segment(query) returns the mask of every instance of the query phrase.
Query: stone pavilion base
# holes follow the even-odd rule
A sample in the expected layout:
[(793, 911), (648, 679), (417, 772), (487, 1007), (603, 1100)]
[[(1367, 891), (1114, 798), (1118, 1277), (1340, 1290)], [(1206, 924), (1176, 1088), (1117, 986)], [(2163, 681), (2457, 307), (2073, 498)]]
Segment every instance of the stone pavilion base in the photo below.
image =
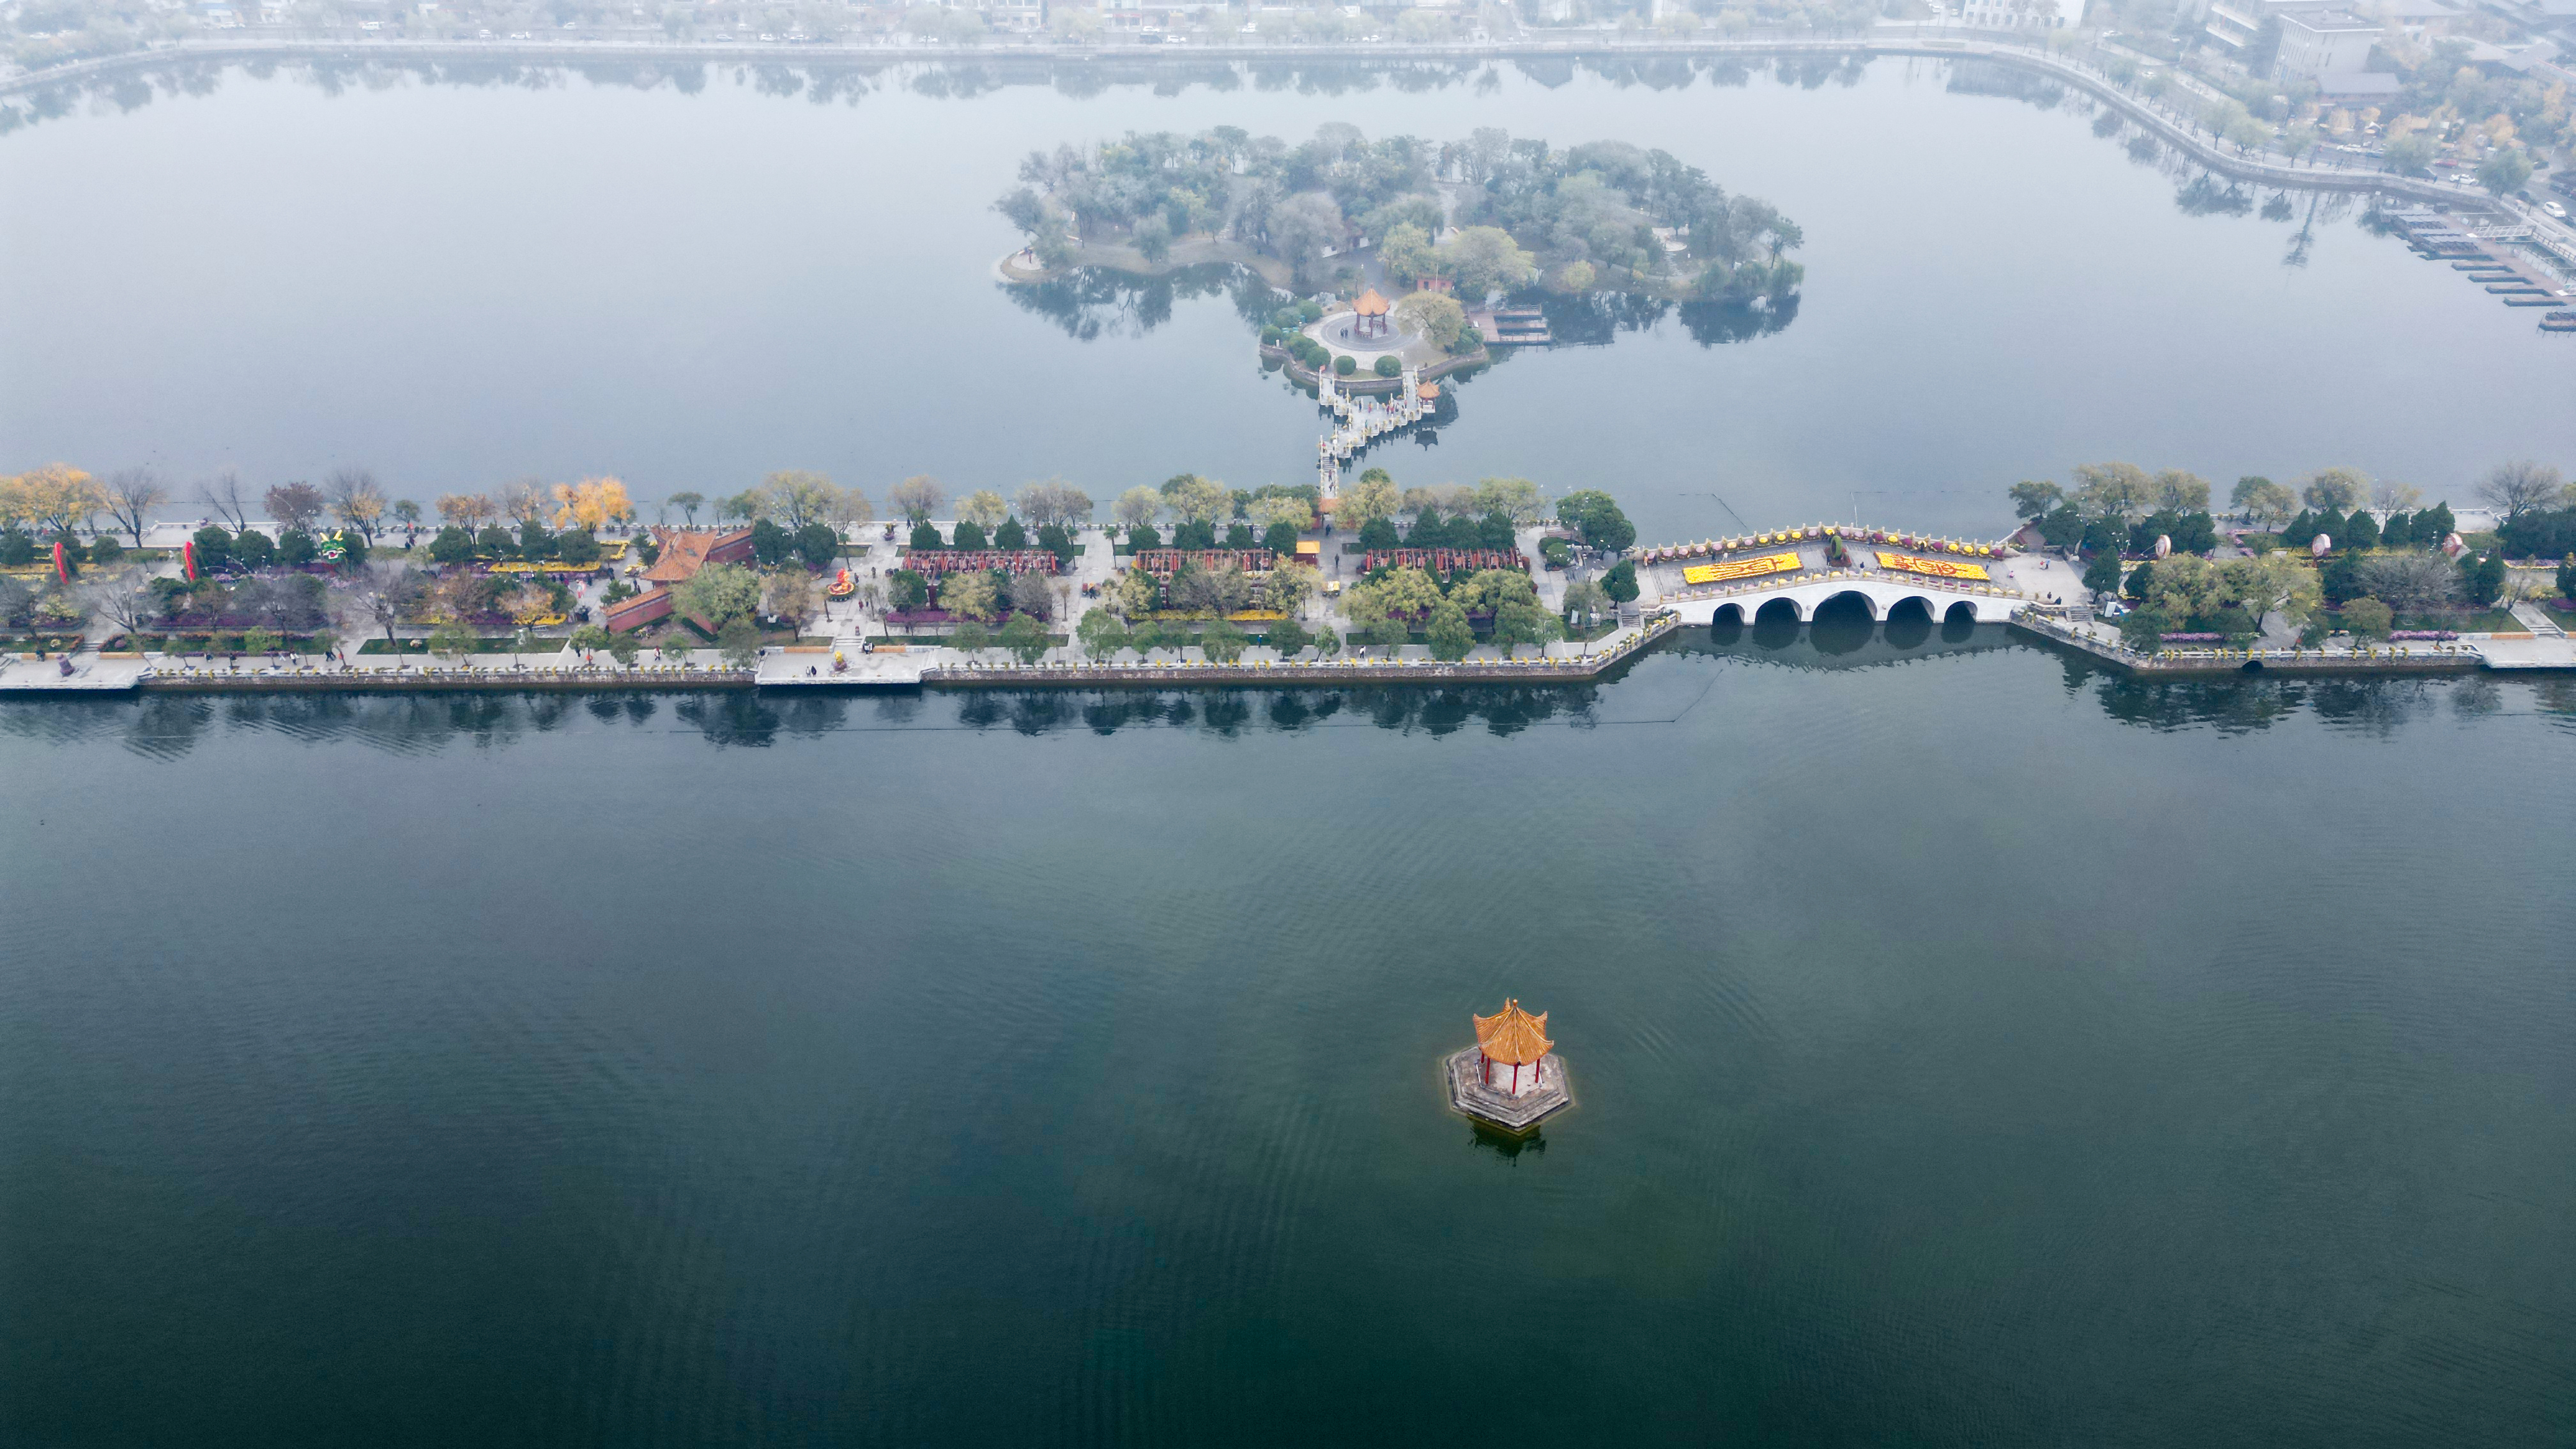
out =
[[(1482, 1082), (1479, 1050), (1471, 1046), (1446, 1058), (1443, 1064), (1453, 1108), (1477, 1121), (1517, 1135), (1534, 1130), (1541, 1121), (1573, 1103), (1566, 1066), (1562, 1057), (1550, 1051), (1538, 1064), (1539, 1086), (1516, 1096), (1500, 1088), (1487, 1086)], [(1508, 1074), (1508, 1067), (1496, 1069)]]

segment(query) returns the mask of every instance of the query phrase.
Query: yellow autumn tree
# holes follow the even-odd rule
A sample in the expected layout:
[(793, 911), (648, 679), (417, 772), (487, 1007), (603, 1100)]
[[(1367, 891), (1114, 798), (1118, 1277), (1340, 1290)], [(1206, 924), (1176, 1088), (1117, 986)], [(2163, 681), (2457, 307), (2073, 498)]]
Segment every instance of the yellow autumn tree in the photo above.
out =
[(90, 518), (104, 506), (104, 497), (87, 472), (58, 461), (31, 471), (16, 479), (13, 502), (19, 516), (37, 525), (46, 534), (61, 533)]
[(607, 524), (631, 519), (636, 513), (621, 479), (604, 475), (582, 479), (574, 484), (555, 484), (551, 492), (558, 505), (553, 521), (556, 528), (578, 527), (595, 533)]

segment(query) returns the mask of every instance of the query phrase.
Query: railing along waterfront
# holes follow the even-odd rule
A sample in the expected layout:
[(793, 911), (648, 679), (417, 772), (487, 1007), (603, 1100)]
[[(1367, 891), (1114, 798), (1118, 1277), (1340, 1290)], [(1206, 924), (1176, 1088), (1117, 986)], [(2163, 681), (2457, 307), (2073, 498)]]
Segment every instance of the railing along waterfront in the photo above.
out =
[(147, 689), (240, 689), (244, 688), (397, 689), (416, 687), (639, 687), (648, 685), (745, 686), (755, 683), (755, 671), (682, 663), (621, 667), (597, 665), (529, 665), (487, 668), (427, 665), (381, 668), (299, 666), (242, 668), (148, 665), (137, 675), (137, 683)]
[(1597, 675), (1678, 627), (1676, 616), (1660, 613), (1648, 619), (1638, 633), (1600, 652), (1563, 657), (1445, 661), (1415, 659), (1218, 662), (1192, 661), (1081, 664), (998, 662), (930, 666), (922, 672), (923, 683), (977, 686), (1187, 684), (1332, 684), (1358, 682), (1425, 683), (1444, 680), (1499, 682), (1584, 679)]

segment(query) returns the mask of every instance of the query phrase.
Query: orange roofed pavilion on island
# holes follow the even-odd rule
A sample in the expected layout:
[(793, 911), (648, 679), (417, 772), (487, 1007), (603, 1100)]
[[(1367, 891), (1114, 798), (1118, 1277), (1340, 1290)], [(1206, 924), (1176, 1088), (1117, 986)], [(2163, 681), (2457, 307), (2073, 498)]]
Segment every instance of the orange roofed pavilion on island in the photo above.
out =
[(1443, 1062), (1453, 1108), (1483, 1125), (1519, 1137), (1536, 1129), (1540, 1121), (1572, 1104), (1568, 1070), (1547, 1032), (1548, 1013), (1530, 1013), (1515, 999), (1506, 999), (1501, 1010), (1490, 1016), (1471, 1014), (1477, 1043), (1448, 1055)]
[(1537, 1078), (1536, 1068), (1554, 1044), (1545, 1034), (1547, 1013), (1532, 1015), (1520, 1007), (1516, 999), (1507, 999), (1502, 1011), (1490, 1017), (1472, 1015), (1486, 1084), (1491, 1085), (1495, 1063), (1512, 1067), (1511, 1092), (1519, 1092), (1522, 1069), (1529, 1069), (1533, 1084)]

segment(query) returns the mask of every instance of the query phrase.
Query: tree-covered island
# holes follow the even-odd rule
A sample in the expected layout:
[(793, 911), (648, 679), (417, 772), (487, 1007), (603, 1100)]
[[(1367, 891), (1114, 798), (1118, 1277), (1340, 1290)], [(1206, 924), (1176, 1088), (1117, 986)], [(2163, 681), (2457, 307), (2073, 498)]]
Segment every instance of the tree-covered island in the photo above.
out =
[(1454, 143), (1400, 135), (1371, 141), (1357, 127), (1335, 121), (1298, 145), (1224, 126), (1193, 135), (1131, 132), (1116, 142), (1030, 153), (1015, 187), (995, 204), (1027, 238), (1015, 274), (1032, 279), (1081, 264), (1148, 273), (1190, 263), (1230, 261), (1252, 266), (1274, 285), (1302, 292), (1328, 287), (1445, 285), (1462, 302), (1536, 285), (1567, 295), (1612, 290), (1663, 299), (1773, 308), (1793, 298), (1805, 273), (1788, 255), (1804, 240), (1798, 226), (1765, 201), (1734, 195), (1667, 152), (1606, 140), (1564, 148), (1485, 127)]

